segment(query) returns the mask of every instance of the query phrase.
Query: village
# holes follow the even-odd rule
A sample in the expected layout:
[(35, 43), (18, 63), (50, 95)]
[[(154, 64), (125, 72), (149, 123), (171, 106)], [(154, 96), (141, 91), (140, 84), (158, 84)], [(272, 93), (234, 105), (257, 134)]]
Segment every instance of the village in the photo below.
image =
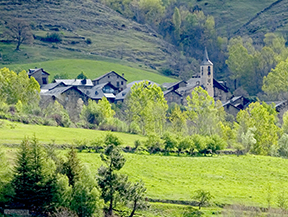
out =
[[(94, 100), (97, 102), (105, 96), (110, 103), (119, 103), (124, 102), (125, 98), (129, 95), (132, 86), (136, 83), (143, 81), (144, 80), (139, 80), (128, 83), (124, 73), (121, 75), (114, 71), (109, 72), (95, 79), (54, 79), (52, 83), (48, 83), (48, 78), (50, 74), (42, 68), (29, 69), (28, 76), (30, 77), (34, 77), (41, 87), (40, 97), (41, 95), (40, 107), (44, 108), (57, 100), (68, 112), (72, 120), (80, 114), (79, 105), (87, 105), (89, 99)], [(187, 96), (191, 96), (193, 89), (200, 86), (207, 91), (210, 96), (213, 97), (215, 102), (219, 100), (227, 113), (236, 117), (239, 111), (245, 109), (252, 101), (242, 95), (232, 95), (229, 89), (226, 85), (224, 81), (219, 81), (214, 78), (213, 68), (213, 64), (210, 60), (208, 54), (207, 49), (205, 48), (203, 60), (201, 63), (199, 73), (195, 75), (187, 81), (183, 80), (171, 83), (163, 83), (160, 87), (164, 90), (163, 93), (168, 105), (175, 103), (179, 105), (185, 105), (187, 104), (186, 100)], [(266, 102), (268, 105), (274, 103), (275, 108), (278, 113), (278, 117), (281, 119), (283, 115), (288, 109), (288, 102), (286, 99), (281, 101), (271, 102)], [(160, 85), (152, 81), (147, 80), (149, 84), (160, 86)]]

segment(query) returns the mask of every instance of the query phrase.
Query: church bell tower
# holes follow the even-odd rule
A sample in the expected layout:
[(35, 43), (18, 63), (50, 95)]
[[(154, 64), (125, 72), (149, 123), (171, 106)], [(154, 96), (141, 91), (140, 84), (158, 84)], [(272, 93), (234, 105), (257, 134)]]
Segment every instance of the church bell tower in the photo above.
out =
[(209, 59), (207, 50), (205, 47), (204, 57), (203, 61), (202, 61), (200, 66), (200, 70), (201, 86), (203, 86), (207, 92), (208, 92), (209, 96), (214, 97), (213, 79), (213, 64)]

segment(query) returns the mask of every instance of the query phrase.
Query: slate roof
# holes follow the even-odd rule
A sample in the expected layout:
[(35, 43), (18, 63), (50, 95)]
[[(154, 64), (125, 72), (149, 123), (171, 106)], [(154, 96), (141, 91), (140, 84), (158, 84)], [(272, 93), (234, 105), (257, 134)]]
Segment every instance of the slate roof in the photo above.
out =
[(28, 76), (30, 76), (37, 72), (41, 70), (42, 72), (43, 73), (49, 75), (51, 75), (42, 69), (44, 68), (36, 68), (34, 69), (29, 69), (28, 74)]
[(179, 84), (183, 82), (186, 84), (187, 84), (187, 82), (182, 80), (180, 81), (179, 81), (171, 83), (163, 83), (162, 86), (167, 89), (170, 89)]
[(202, 60), (201, 65), (213, 65), (213, 63), (209, 60), (208, 53), (206, 47), (205, 48), (203, 62)]
[(126, 79), (125, 78), (114, 71), (112, 71), (107, 73), (106, 73), (103, 75), (93, 80), (94, 81), (100, 80), (102, 78), (112, 73), (113, 73), (120, 77), (126, 81), (128, 80)]
[(92, 88), (93, 84), (92, 82), (91, 79), (55, 79), (55, 82), (53, 83), (61, 83), (61, 82), (68, 86), (91, 86)]
[(167, 90), (163, 92), (164, 96), (169, 93), (172, 92), (173, 92), (180, 96), (181, 98), (182, 96), (182, 95), (174, 90), (175, 89), (169, 89), (171, 90)]
[(55, 88), (60, 85), (67, 86), (62, 82), (58, 83), (50, 83), (42, 86), (41, 89), (41, 93), (44, 92), (46, 92)]
[(103, 92), (103, 88), (107, 85), (111, 86), (115, 91), (116, 88), (110, 82), (106, 82), (92, 87), (93, 88), (88, 88), (82, 87), (84, 88), (78, 87), (79, 90), (87, 96), (92, 99), (97, 100), (101, 99), (102, 97), (106, 97), (108, 99), (115, 99), (115, 95), (112, 93), (105, 93)]
[(71, 88), (73, 88), (73, 86), (67, 86), (63, 87), (57, 87), (46, 92), (40, 94), (43, 95), (52, 95), (57, 96), (65, 92)]
[(223, 90), (225, 92), (229, 92), (229, 88), (224, 84), (225, 83), (221, 81), (217, 81), (216, 79), (213, 79), (213, 87), (217, 87), (219, 89)]

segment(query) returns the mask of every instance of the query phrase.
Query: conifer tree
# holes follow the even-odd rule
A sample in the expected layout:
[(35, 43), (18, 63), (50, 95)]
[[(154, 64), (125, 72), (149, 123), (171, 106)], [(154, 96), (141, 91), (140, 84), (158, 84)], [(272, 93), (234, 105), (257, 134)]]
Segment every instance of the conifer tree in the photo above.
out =
[(126, 190), (127, 176), (117, 174), (116, 172), (120, 170), (124, 165), (126, 160), (125, 160), (124, 156), (120, 153), (121, 149), (119, 147), (120, 144), (116, 138), (111, 138), (115, 136), (109, 134), (106, 137), (105, 141), (110, 143), (106, 148), (103, 155), (101, 153), (101, 159), (107, 166), (102, 165), (98, 170), (98, 184), (101, 189), (101, 196), (104, 200), (105, 203), (109, 203), (108, 215), (113, 216), (113, 205), (115, 204), (115, 200), (116, 194), (124, 195)]

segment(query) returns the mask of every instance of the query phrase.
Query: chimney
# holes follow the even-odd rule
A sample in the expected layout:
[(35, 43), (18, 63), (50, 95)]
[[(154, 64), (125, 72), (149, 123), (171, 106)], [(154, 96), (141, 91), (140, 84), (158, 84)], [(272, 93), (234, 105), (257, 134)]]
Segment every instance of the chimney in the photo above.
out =
[(122, 73), (122, 77), (124, 77), (124, 73)]
[(37, 67), (34, 68), (37, 69)]

